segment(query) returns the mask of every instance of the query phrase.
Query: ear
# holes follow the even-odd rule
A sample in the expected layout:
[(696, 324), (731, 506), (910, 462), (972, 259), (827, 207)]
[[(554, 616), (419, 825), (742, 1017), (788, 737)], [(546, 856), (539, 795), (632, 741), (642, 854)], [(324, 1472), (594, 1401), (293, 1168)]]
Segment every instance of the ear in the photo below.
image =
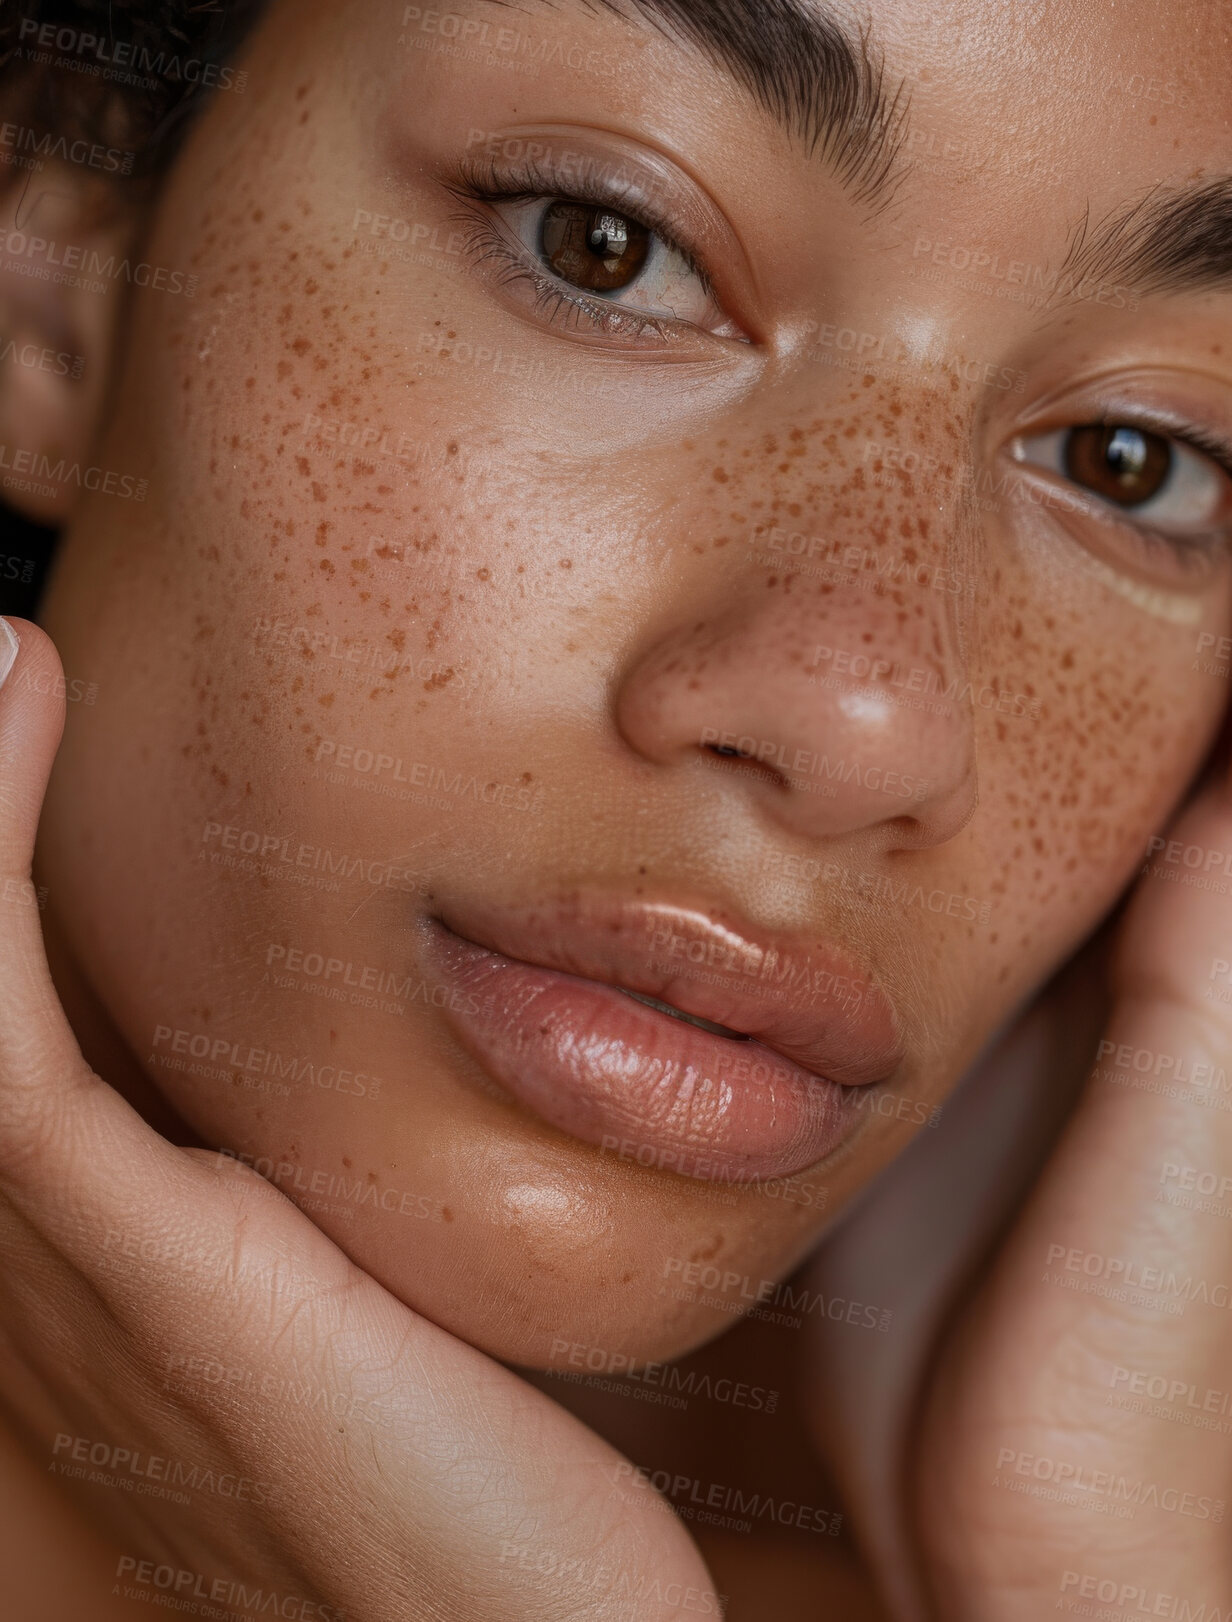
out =
[(23, 515), (42, 524), (63, 525), (83, 491), (99, 414), (106, 396), (115, 337), (129, 283), (116, 270), (136, 229), (139, 210), (126, 208), (121, 179), (112, 179), (104, 190), (98, 176), (79, 166), (32, 159), (38, 168), (12, 170), (0, 194), (0, 498)]

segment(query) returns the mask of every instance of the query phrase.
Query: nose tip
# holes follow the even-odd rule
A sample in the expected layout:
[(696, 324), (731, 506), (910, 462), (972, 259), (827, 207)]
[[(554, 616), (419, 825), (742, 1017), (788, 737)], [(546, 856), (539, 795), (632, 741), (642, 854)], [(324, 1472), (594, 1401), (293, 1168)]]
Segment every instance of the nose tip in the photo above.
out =
[(636, 662), (623, 681), (617, 702), (617, 724), (632, 747), (655, 764), (713, 771), (716, 781), (755, 800), (762, 812), (797, 834), (828, 839), (885, 825), (896, 849), (948, 842), (969, 822), (977, 803), (973, 718), (951, 634), (889, 605), (870, 606), (866, 592), (835, 593), (825, 599), (825, 619), (808, 615), (790, 625), (776, 602), (668, 631)]
[[(760, 731), (702, 723), (696, 742), (696, 753), (707, 766), (761, 786), (762, 797), (779, 819), (801, 833), (824, 836), (852, 833), (884, 823), (898, 823), (895, 845), (915, 847), (949, 841), (972, 817), (977, 801), (970, 732), (951, 705), (938, 703), (938, 713), (901, 716), (891, 695), (862, 692), (840, 696), (832, 703), (784, 705), (769, 730), (763, 717)], [(735, 701), (720, 706), (734, 718), (752, 707)]]

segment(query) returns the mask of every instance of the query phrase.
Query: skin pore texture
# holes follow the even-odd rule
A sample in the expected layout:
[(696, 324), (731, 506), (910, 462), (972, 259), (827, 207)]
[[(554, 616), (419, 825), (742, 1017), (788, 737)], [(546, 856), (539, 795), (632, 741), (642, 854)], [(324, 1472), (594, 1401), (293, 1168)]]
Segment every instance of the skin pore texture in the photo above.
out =
[[(547, 1368), (559, 1338), (640, 1360), (678, 1356), (731, 1324), (723, 1305), (663, 1292), (673, 1267), (702, 1260), (756, 1279), (782, 1278), (942, 1103), (982, 1046), (1112, 907), (1213, 744), (1227, 694), (1196, 656), (1229, 630), (1224, 543), (1184, 565), (1175, 547), (1057, 475), (1015, 462), (1012, 441), (1094, 421), (1152, 418), (1232, 437), (1232, 334), (1224, 295), (1152, 292), (1112, 273), (1041, 292), (1087, 214), (1089, 239), (1146, 197), (1216, 178), (1227, 137), (1218, 9), (1192, 8), (1182, 38), (1147, 0), (1002, 10), (966, 0), (869, 6), (889, 98), (903, 81), (887, 185), (864, 197), (700, 49), (608, 8), (458, 0), (453, 14), (525, 40), (531, 73), (445, 43), (395, 3), (274, 3), (243, 56), (254, 94), (218, 96), (190, 137), (161, 197), (143, 258), (198, 278), (194, 296), (139, 292), (119, 336), (119, 378), (91, 460), (150, 481), (144, 503), (90, 495), (71, 516), (42, 618), (72, 678), (98, 684), (96, 703), (71, 709), (41, 828), (39, 866), (86, 1040), (112, 1025), (143, 1074), (205, 1142), (275, 1164), (279, 1184), (360, 1265), (414, 1309), (496, 1357)], [(428, 920), (481, 902), (547, 909), (582, 892), (704, 913), (723, 927), (836, 947), (890, 996), (905, 1057), (836, 1151), (786, 1178), (745, 1185), (686, 1177), (574, 1139), (518, 1105), (470, 1052), (427, 960)], [(616, 169), (688, 226), (728, 328), (606, 333), (541, 301), (484, 250), (496, 206), (461, 195), (475, 171), (519, 194), (528, 142), (546, 170)], [(1141, 80), (1181, 87), (1166, 116), (1129, 89)], [(755, 742), (761, 765), (703, 746), (724, 734)], [(347, 858), (339, 874), (295, 858), (301, 846)], [(282, 1080), (236, 1059), (254, 1049), (280, 1056)]]

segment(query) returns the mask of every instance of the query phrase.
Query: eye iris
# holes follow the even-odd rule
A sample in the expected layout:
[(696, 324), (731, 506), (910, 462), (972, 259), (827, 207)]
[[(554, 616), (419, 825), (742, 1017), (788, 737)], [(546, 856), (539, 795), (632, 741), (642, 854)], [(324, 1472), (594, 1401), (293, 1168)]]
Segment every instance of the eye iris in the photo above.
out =
[(545, 212), (541, 232), (541, 253), (556, 276), (588, 291), (609, 292), (627, 288), (641, 271), (648, 257), (651, 233), (642, 224), (606, 209), (576, 202), (556, 201)]
[(1104, 498), (1130, 508), (1149, 500), (1163, 488), (1172, 470), (1173, 454), (1168, 439), (1128, 426), (1089, 425), (1069, 431), (1065, 443), (1065, 469), (1067, 476)]

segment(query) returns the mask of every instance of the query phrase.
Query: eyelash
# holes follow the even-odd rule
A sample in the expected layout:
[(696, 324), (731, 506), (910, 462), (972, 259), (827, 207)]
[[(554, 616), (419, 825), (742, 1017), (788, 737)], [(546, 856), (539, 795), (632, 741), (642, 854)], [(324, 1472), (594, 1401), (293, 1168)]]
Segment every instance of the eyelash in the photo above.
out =
[[(1232, 547), (1232, 536), (1225, 532), (1216, 538), (1197, 536), (1189, 537), (1173, 534), (1121, 517), (1114, 508), (1101, 504), (1114, 520), (1129, 531), (1146, 552), (1154, 554), (1163, 549), (1182, 567), (1197, 573), (1211, 563), (1217, 552), (1227, 554)], [(1129, 426), (1187, 446), (1211, 458), (1232, 485), (1232, 444), (1209, 431), (1193, 427), (1181, 427), (1145, 413), (1138, 415), (1105, 411), (1089, 420), (1092, 424), (1103, 427)]]
[(591, 185), (572, 176), (564, 186), (561, 178), (532, 160), (503, 172), (494, 158), (484, 162), (465, 160), (459, 169), (459, 182), (447, 187), (465, 208), (455, 219), (466, 233), (465, 247), (475, 264), (496, 263), (500, 284), (525, 283), (535, 291), (534, 311), (550, 321), (577, 329), (583, 323), (610, 336), (655, 336), (665, 343), (697, 329), (586, 294), (553, 276), (531, 260), (523, 244), (513, 244), (490, 215), (475, 205), (561, 199), (609, 208), (651, 231), (665, 248), (677, 252), (709, 296), (714, 297), (711, 279), (690, 249), (674, 235), (674, 225), (647, 204), (626, 201), (615, 187)]
[(1204, 454), (1217, 464), (1232, 482), (1232, 443), (1209, 431), (1191, 427), (1179, 428), (1175, 425), (1145, 416), (1139, 420), (1122, 415), (1105, 412), (1094, 420), (1101, 428), (1122, 425), (1136, 427), (1142, 431), (1180, 442)]
[[(495, 263), (500, 285), (522, 283), (534, 290), (533, 310), (547, 321), (576, 330), (584, 326), (611, 336), (652, 336), (666, 343), (681, 336), (687, 326), (588, 295), (555, 277), (531, 260), (525, 245), (512, 243), (483, 205), (559, 199), (610, 208), (652, 231), (665, 248), (677, 252), (709, 296), (714, 297), (713, 281), (691, 250), (675, 235), (673, 223), (645, 202), (631, 203), (615, 187), (588, 183), (574, 176), (567, 179), (532, 160), (503, 170), (496, 159), (462, 161), (458, 181), (447, 188), (465, 208), (453, 218), (465, 229), (465, 248), (475, 264)], [(1232, 444), (1202, 429), (1182, 427), (1149, 417), (1106, 412), (1090, 420), (1102, 427), (1129, 425), (1185, 445), (1209, 457), (1232, 483)], [(1114, 520), (1130, 531), (1145, 551), (1154, 553), (1163, 547), (1182, 567), (1196, 569), (1210, 562), (1213, 549), (1209, 539), (1186, 538), (1137, 524), (1108, 510)], [(1222, 550), (1228, 551), (1232, 538), (1221, 537)]]

